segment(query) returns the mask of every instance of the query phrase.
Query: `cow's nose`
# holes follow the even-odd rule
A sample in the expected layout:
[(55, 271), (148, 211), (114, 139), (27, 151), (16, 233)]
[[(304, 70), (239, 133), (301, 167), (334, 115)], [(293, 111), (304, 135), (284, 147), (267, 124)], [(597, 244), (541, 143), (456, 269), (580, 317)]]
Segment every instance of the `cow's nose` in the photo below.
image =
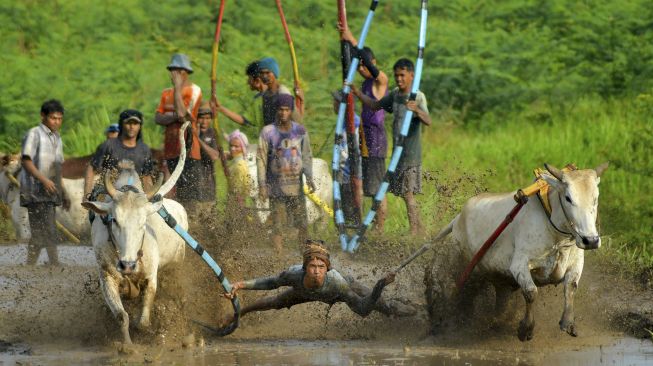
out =
[(586, 249), (594, 249), (598, 248), (598, 247), (600, 240), (599, 236), (584, 236), (583, 238), (582, 236), (582, 241)]
[(136, 265), (136, 261), (127, 261), (119, 260), (118, 265), (118, 270), (122, 273), (130, 273), (135, 270)]

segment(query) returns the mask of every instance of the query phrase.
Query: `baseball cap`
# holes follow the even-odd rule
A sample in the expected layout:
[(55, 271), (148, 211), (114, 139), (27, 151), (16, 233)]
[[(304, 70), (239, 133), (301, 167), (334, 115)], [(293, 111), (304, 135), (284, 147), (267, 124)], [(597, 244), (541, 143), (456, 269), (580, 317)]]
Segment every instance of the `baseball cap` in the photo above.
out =
[(129, 120), (135, 120), (140, 123), (142, 124), (143, 120), (143, 116), (141, 112), (137, 110), (131, 109), (127, 109), (120, 113), (119, 119), (119, 123), (121, 123), (125, 122)]
[(112, 124), (110, 124), (107, 128), (105, 132), (107, 133), (114, 132), (119, 132), (119, 125), (116, 123)]

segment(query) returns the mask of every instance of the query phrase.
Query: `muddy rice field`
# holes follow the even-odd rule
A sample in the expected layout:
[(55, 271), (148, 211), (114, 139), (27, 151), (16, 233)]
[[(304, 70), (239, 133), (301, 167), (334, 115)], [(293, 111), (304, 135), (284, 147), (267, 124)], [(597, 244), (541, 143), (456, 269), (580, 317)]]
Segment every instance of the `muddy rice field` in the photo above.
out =
[[(490, 317), (491, 293), (476, 299), (470, 313), (449, 315), (445, 326), (434, 328), (428, 314), (425, 294), (429, 289), (424, 272), (434, 273), (434, 257), (438, 252), (429, 251), (399, 274), (396, 281), (385, 289), (383, 297), (413, 304), (418, 310), (417, 315), (401, 318), (388, 318), (376, 313), (361, 319), (342, 304), (331, 306), (321, 303), (301, 304), (288, 309), (247, 314), (233, 334), (220, 338), (198, 326), (193, 320), (216, 325), (224, 315), (232, 311), (230, 302), (221, 297), (222, 289), (212, 273), (192, 250), (188, 249), (182, 271), (160, 273), (160, 281), (154, 308), (152, 329), (145, 331), (130, 329), (135, 346), (121, 345), (119, 327), (102, 298), (92, 247), (63, 244), (59, 246), (61, 266), (48, 266), (45, 250), (36, 266), (25, 266), (26, 246), (20, 243), (1, 243), (0, 248), (0, 365), (137, 365), (146, 364), (181, 365), (568, 365), (653, 365), (653, 345), (649, 330), (653, 330), (653, 292), (639, 281), (619, 275), (619, 271), (604, 264), (592, 253), (587, 253), (585, 267), (575, 301), (578, 337), (572, 337), (559, 330), (558, 324), (563, 304), (562, 286), (542, 288), (537, 303), (534, 340), (520, 343), (515, 332), (524, 309), (522, 296), (516, 292), (506, 313)], [(244, 233), (220, 237), (209, 224), (201, 228), (191, 226), (191, 233), (202, 243), (221, 266), (230, 281), (269, 275), (301, 262), (297, 249), (289, 243), (282, 255), (274, 255), (268, 241)], [(389, 243), (371, 241), (365, 244), (374, 248), (352, 256), (332, 247), (332, 266), (370, 286), (387, 271), (396, 266), (407, 253), (397, 253)], [(139, 314), (139, 300), (125, 301), (132, 320)], [(242, 291), (240, 300), (246, 304), (264, 293)]]

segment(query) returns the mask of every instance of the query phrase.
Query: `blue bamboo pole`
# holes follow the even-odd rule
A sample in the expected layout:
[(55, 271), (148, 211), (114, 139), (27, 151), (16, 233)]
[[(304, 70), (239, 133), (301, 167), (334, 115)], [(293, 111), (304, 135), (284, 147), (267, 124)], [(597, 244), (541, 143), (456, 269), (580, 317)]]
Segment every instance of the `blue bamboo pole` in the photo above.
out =
[[(225, 292), (231, 292), (232, 286), (217, 263), (213, 259), (195, 239), (179, 225), (174, 217), (168, 212), (163, 205), (158, 211), (158, 213), (164, 220), (168, 226), (172, 228), (204, 261), (213, 271), (219, 280)], [(240, 314), (240, 305), (238, 297), (235, 297), (231, 300), (234, 311), (234, 317), (232, 323), (223, 328), (214, 328), (204, 325), (207, 328), (213, 331), (219, 336), (225, 336), (232, 333), (238, 326)]]
[[(364, 237), (366, 230), (370, 226), (378, 208), (386, 193), (389, 186), (389, 177), (394, 174), (402, 154), (404, 140), (408, 133), (413, 115), (412, 111), (408, 110), (403, 121), (397, 146), (394, 146), (393, 152), (388, 169), (384, 177), (384, 179), (376, 195), (375, 195), (373, 204), (370, 210), (365, 217), (361, 226), (357, 232), (350, 240), (347, 245), (347, 251), (354, 252), (359, 246)], [(426, 39), (427, 11), (427, 0), (421, 0), (421, 17), (417, 59), (415, 65), (415, 75), (411, 89), (409, 100), (414, 101), (420, 85), (423, 66), (423, 57)]]
[[(343, 98), (339, 106), (335, 135), (335, 141), (333, 151), (332, 169), (333, 183), (334, 216), (335, 224), (339, 233), (339, 239), (343, 251), (347, 250), (347, 244), (348, 238), (345, 227), (344, 214), (342, 210), (341, 201), (340, 183), (338, 180), (340, 165), (341, 144), (344, 139), (344, 124), (346, 108), (346, 102), (351, 89), (350, 85), (352, 82), (359, 63), (359, 57), (357, 53), (353, 58), (348, 71), (342, 91)], [(361, 52), (364, 46), (365, 40), (369, 31), (370, 25), (375, 13), (375, 10), (378, 4), (378, 0), (372, 0), (371, 5), (360, 35), (357, 48)]]

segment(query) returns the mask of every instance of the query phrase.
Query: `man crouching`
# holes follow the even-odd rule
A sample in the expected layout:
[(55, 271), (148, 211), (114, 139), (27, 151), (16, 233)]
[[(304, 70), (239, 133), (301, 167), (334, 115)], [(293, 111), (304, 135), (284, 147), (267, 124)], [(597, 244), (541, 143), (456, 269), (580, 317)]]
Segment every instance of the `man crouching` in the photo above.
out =
[[(241, 309), (241, 316), (253, 311), (288, 308), (294, 305), (309, 302), (320, 301), (331, 305), (338, 302), (345, 302), (352, 311), (363, 317), (367, 316), (373, 309), (387, 316), (404, 316), (413, 315), (415, 311), (412, 306), (407, 306), (398, 302), (389, 303), (380, 298), (384, 287), (395, 281), (395, 272), (390, 272), (377, 282), (372, 291), (348, 276), (344, 278), (337, 270), (331, 268), (329, 251), (323, 247), (323, 241), (308, 239), (303, 253), (303, 264), (292, 266), (278, 275), (233, 283), (232, 291), (223, 295), (231, 300), (239, 289), (258, 290), (270, 290), (285, 286), (292, 287), (276, 295), (262, 298)], [(230, 316), (222, 324), (228, 324), (233, 320)]]

